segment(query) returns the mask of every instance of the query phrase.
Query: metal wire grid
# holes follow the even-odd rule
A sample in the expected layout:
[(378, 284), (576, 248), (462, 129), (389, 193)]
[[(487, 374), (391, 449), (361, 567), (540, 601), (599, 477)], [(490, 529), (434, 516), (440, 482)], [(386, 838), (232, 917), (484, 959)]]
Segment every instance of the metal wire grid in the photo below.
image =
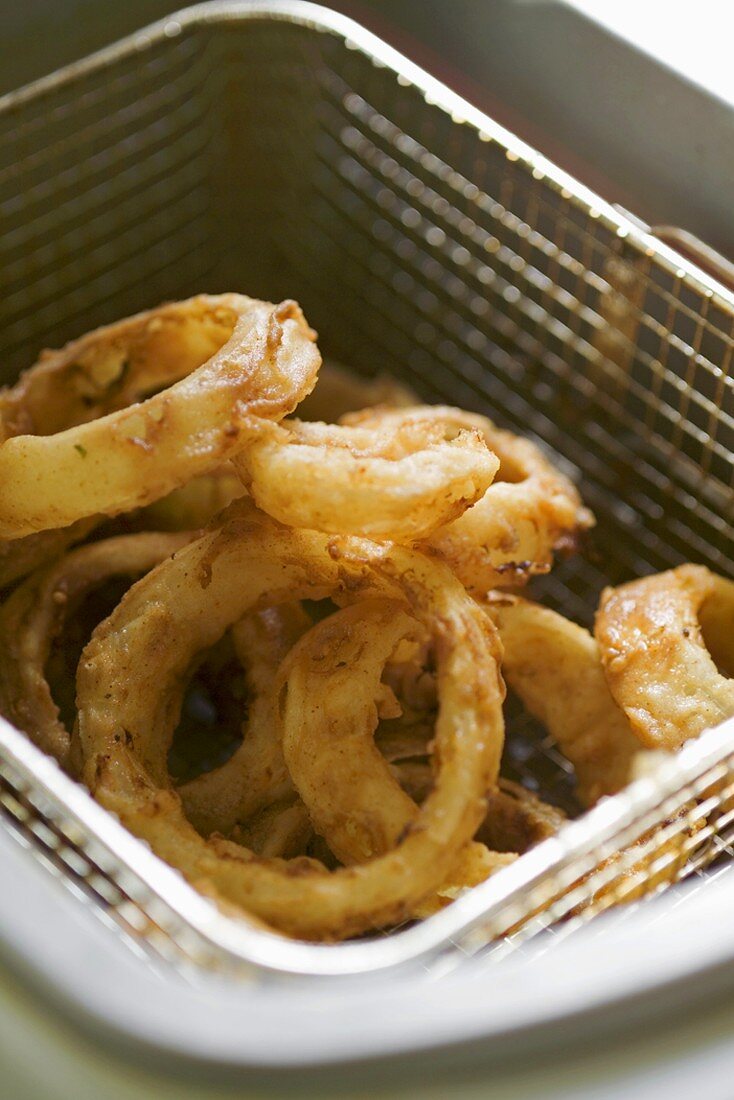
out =
[[(93, 828), (80, 819), (68, 801), (58, 791), (53, 773), (58, 773), (62, 786), (68, 782), (52, 761), (43, 761), (43, 768), (52, 767), (51, 783), (36, 782), (33, 773), (13, 759), (11, 738), (0, 761), (0, 820), (17, 842), (30, 851), (47, 871), (84, 904), (139, 957), (155, 967), (173, 964), (186, 976), (203, 967), (209, 970), (221, 969), (224, 955), (216, 951), (163, 900), (147, 887), (145, 882)], [(228, 973), (245, 972), (235, 956), (226, 959)]]
[[(425, 924), (392, 937), (393, 945), (449, 917), (448, 929), (401, 956), (368, 956), (369, 967), (423, 957), (432, 978), (465, 957), (495, 960), (545, 931), (554, 933), (545, 950), (608, 908), (659, 892), (682, 870), (703, 867), (728, 846), (734, 832), (734, 753), (730, 751), (731, 735), (725, 740), (712, 731), (651, 780), (638, 782), (623, 795), (607, 801), (553, 840), (545, 842), (508, 871), (521, 871), (521, 881), (495, 890), (505, 871), (451, 907), (455, 910), (489, 892), (487, 900), (452, 923), (450, 909)], [(94, 912), (125, 937), (125, 942), (153, 964), (164, 961), (191, 975), (191, 964), (254, 977), (234, 926), (208, 901), (200, 897), (128, 835), (34, 747), (0, 726), (7, 755), (0, 766), (0, 812), (17, 837), (78, 897), (95, 902)], [(320, 970), (318, 962), (300, 957), (293, 971), (340, 973), (339, 966)], [(286, 949), (282, 941), (267, 963), (276, 970), (289, 969), (278, 957)], [(323, 956), (351, 948), (306, 948)], [(108, 820), (96, 828), (92, 819), (101, 814)], [(114, 829), (124, 833), (123, 844), (115, 843)], [(366, 969), (363, 957), (356, 969)]]
[(75, 81), (75, 89), (53, 88), (41, 97), (4, 109), (0, 141), (0, 194), (3, 375), (9, 379), (30, 362), (47, 340), (57, 344), (97, 321), (140, 306), (143, 300), (174, 295), (183, 282), (195, 276), (204, 279), (212, 265), (208, 153), (215, 140), (199, 90), (209, 69), (206, 51), (199, 50), (195, 36), (168, 49), (163, 46), (119, 64), (107, 80), (93, 74)]
[[(503, 914), (504, 934), (498, 935), (486, 929), (457, 946), (473, 958), (478, 954), (481, 961), (496, 961), (544, 932), (549, 937), (539, 950), (543, 952), (553, 949), (570, 935), (600, 915), (622, 906), (624, 917), (628, 919), (639, 910), (639, 902), (666, 891), (671, 904), (690, 904), (697, 891), (689, 889), (676, 895), (674, 883), (695, 874), (700, 888), (719, 873), (725, 872), (732, 855), (731, 842), (734, 835), (734, 814), (730, 808), (734, 785), (727, 781), (723, 794), (726, 809), (721, 809), (719, 793), (692, 804), (691, 808), (663, 826), (654, 826), (654, 835), (637, 837), (620, 856), (611, 855), (609, 861), (573, 882), (564, 875), (566, 885), (550, 900), (545, 889), (538, 892), (538, 912), (528, 917), (523, 912), (516, 926), (511, 925), (511, 912)], [(533, 957), (537, 957), (538, 945), (534, 944)]]
[[(603, 584), (693, 557), (727, 573), (731, 568), (734, 397), (729, 372), (734, 344), (733, 305), (609, 219), (492, 130), (478, 130), (427, 97), (415, 83), (334, 34), (284, 21), (225, 18), (171, 23), (163, 34), (142, 36), (137, 48), (69, 81), (5, 104), (0, 112), (0, 173), (2, 345), (7, 378), (32, 359), (37, 349), (166, 296), (236, 285), (273, 297), (297, 293), (328, 350), (365, 373), (388, 369), (430, 398), (478, 408), (512, 427), (534, 433), (583, 484), (585, 496), (597, 512), (604, 562), (575, 557), (542, 581), (542, 596), (575, 618), (588, 622)], [(509, 739), (508, 768), (525, 783), (571, 807), (567, 763), (523, 718)], [(91, 892), (121, 924), (147, 936), (146, 909), (117, 893), (120, 868), (77, 872), (70, 860), (71, 878), (109, 884)], [(729, 818), (713, 833), (717, 807), (708, 805), (706, 831), (692, 832), (672, 864), (676, 876), (708, 862), (720, 848), (729, 853)], [(35, 845), (47, 846), (46, 815), (6, 786), (1, 801)], [(547, 925), (573, 908), (562, 899), (526, 928)], [(564, 929), (609, 903), (593, 902), (588, 878), (580, 887), (588, 904)], [(74, 844), (52, 846), (57, 867)]]
[(123, 936), (131, 949), (149, 959), (159, 954), (167, 961), (178, 955), (168, 934), (163, 934), (139, 906), (129, 898), (120, 885), (118, 877), (110, 874), (110, 869), (96, 862), (91, 851), (85, 852), (85, 837), (57, 822), (47, 803), (42, 807), (17, 785), (17, 776), (10, 779), (4, 773), (0, 778), (0, 811), (4, 825), (22, 846), (32, 851), (41, 864), (55, 877), (61, 879), (68, 890), (86, 904), (92, 903), (99, 917)]
[[(635, 305), (603, 277), (627, 247), (618, 235), (601, 244), (599, 220), (590, 218), (585, 237), (565, 211), (554, 212), (565, 250), (495, 198), (497, 194), (548, 218), (555, 195), (542, 180), (530, 178), (540, 196), (526, 196), (528, 188), (500, 174), (489, 191), (490, 153), (481, 161), (485, 178), (483, 190), (390, 119), (333, 74), (325, 83), (333, 91), (334, 109), (325, 120), (321, 146), (323, 202), (315, 207), (320, 231), (316, 240), (338, 239), (341, 255), (334, 256), (333, 273), (341, 288), (355, 281), (352, 319), (366, 300), (383, 323), (382, 344), (393, 344), (393, 356), (432, 397), (478, 404), (515, 427), (530, 428), (579, 468), (587, 497), (618, 534), (633, 523), (640, 526), (613, 553), (623, 574), (663, 567), (692, 556), (729, 570), (732, 528), (731, 455), (717, 435), (726, 433), (731, 418), (725, 407), (707, 439), (706, 471), (690, 476), (683, 443), (702, 440), (691, 414), (694, 402), (681, 379), (675, 406), (655, 395), (656, 407), (670, 425), (667, 438), (660, 437), (630, 410), (656, 390), (649, 375), (657, 364), (622, 336), (636, 356), (624, 370), (591, 343), (609, 343), (610, 311), (604, 297), (613, 296), (619, 320), (615, 336), (631, 321), (620, 313), (622, 301)], [(732, 406), (731, 381), (718, 366), (691, 349), (691, 370), (710, 372), (723, 406)], [(554, 282), (547, 270), (575, 275), (574, 293)], [(642, 256), (639, 278), (650, 281), (651, 257)], [(482, 141), (469, 127), (458, 127), (468, 143)], [(430, 128), (422, 116), (414, 117), (412, 133)], [(375, 360), (374, 337), (361, 354)], [(726, 461), (725, 480), (712, 476)], [(698, 336), (704, 331), (707, 306), (703, 307)], [(332, 309), (347, 308), (341, 297)], [(701, 491), (691, 496), (693, 480)], [(687, 318), (683, 304), (677, 317)], [(533, 252), (534, 266), (524, 255)]]

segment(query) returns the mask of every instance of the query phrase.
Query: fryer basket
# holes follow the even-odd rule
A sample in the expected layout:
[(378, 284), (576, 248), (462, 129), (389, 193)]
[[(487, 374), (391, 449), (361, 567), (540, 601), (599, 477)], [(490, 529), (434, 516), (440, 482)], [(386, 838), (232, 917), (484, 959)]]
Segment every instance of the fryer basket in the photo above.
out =
[[(208, 4), (192, 8), (0, 101), (1, 382), (11, 381), (42, 349), (164, 299), (235, 288), (272, 300), (295, 296), (318, 333), (321, 350), (367, 375), (388, 370), (426, 398), (475, 409), (539, 441), (577, 481), (598, 522), (591, 551), (561, 563), (534, 591), (569, 616), (588, 624), (602, 586), (693, 559), (731, 576), (734, 527), (734, 383), (730, 376), (734, 338), (734, 295), (350, 20), (307, 3)], [(481, 951), (494, 959), (546, 928), (562, 937), (621, 899), (630, 903), (733, 855), (734, 723), (710, 731), (467, 895), (422, 925), (336, 948), (296, 944), (226, 917), (159, 861), (19, 734), (0, 719), (0, 815), (17, 837), (136, 946), (181, 964), (335, 975)], [(506, 771), (571, 809), (573, 800), (566, 761), (520, 716), (510, 730)]]

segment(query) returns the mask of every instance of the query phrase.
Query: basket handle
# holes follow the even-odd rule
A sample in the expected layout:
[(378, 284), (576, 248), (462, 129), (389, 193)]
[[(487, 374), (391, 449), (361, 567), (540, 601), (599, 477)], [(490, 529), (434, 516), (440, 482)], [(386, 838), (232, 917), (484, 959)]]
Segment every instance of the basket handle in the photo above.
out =
[(734, 263), (692, 233), (679, 227), (666, 225), (650, 226), (619, 203), (613, 203), (614, 208), (626, 218), (631, 221), (641, 230), (656, 237), (660, 242), (676, 251), (684, 258), (691, 261), (730, 290), (734, 292)]
[(734, 263), (690, 232), (676, 226), (653, 226), (649, 231), (663, 243), (673, 248), (683, 256), (695, 263), (707, 273), (715, 278), (729, 289), (734, 291)]

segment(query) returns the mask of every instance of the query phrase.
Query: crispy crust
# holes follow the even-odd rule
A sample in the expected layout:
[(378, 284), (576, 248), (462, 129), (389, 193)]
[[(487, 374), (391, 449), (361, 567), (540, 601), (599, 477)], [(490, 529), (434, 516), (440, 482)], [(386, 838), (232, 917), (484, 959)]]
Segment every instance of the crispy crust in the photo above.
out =
[(290, 420), (268, 428), (233, 460), (253, 500), (270, 515), (289, 526), (405, 542), (417, 540), (456, 518), (483, 496), (491, 484), (500, 463), (478, 434), (471, 430), (445, 429), (439, 422), (416, 423), (407, 409), (404, 415), (397, 411), (384, 426), (365, 428)]
[(615, 700), (625, 712), (637, 736), (646, 747), (673, 750), (734, 713), (734, 680), (720, 673), (707, 646), (707, 631), (711, 632), (711, 645), (722, 667), (731, 669), (734, 651), (730, 627), (734, 620), (734, 583), (717, 576), (702, 566), (684, 565), (672, 570), (603, 591), (595, 628), (606, 678)]
[(489, 449), (497, 455), (500, 464), (497, 479), (477, 502), (456, 519), (432, 533), (422, 545), (423, 549), (448, 564), (470, 592), (483, 596), (492, 588), (525, 583), (533, 574), (547, 572), (552, 564), (555, 550), (574, 545), (580, 533), (594, 524), (593, 515), (584, 507), (573, 483), (555, 467), (531, 441), (499, 429), (485, 417), (444, 406), (419, 406), (398, 413), (388, 409), (367, 410), (342, 418), (345, 424), (366, 427), (387, 426), (398, 418), (416, 425), (441, 424), (447, 430), (471, 430), (478, 433)]
[[(13, 539), (39, 530), (62, 527), (98, 513), (115, 514), (151, 503), (196, 476), (214, 469), (244, 446), (264, 421), (286, 416), (314, 385), (321, 360), (311, 332), (296, 302), (273, 305), (234, 294), (211, 297), (204, 296), (136, 316), (90, 334), (47, 357), (21, 380), (18, 390), (5, 395), (4, 441), (0, 445), (0, 536)], [(40, 421), (33, 378), (59, 380), (84, 357), (106, 377), (111, 347), (116, 371), (119, 358), (141, 343), (150, 358), (149, 341), (159, 348), (159, 321), (175, 309), (178, 321), (186, 320), (180, 332), (188, 374), (143, 401), (80, 423), (74, 418), (58, 427), (56, 418)], [(212, 349), (211, 340), (198, 339), (207, 321), (215, 321), (228, 335)], [(54, 434), (28, 434), (29, 423), (36, 431), (45, 429)]]

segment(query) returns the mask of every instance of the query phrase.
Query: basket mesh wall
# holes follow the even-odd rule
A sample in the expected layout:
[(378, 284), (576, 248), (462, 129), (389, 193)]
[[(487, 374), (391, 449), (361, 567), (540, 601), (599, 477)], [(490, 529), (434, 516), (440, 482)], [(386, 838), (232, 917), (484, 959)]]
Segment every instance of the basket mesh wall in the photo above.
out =
[[(534, 589), (570, 616), (589, 623), (602, 584), (694, 559), (731, 574), (734, 524), (734, 383), (731, 378), (734, 320), (732, 307), (634, 239), (503, 142), (426, 102), (422, 92), (334, 34), (276, 19), (171, 26), (171, 36), (116, 56), (106, 64), (3, 105), (0, 116), (0, 381), (11, 381), (42, 349), (159, 301), (201, 291), (239, 290), (269, 299), (296, 296), (319, 333), (322, 351), (365, 373), (392, 372), (428, 400), (467, 406), (540, 440), (578, 481), (599, 522), (588, 553), (562, 563)], [(573, 810), (567, 764), (523, 716), (515, 718), (505, 770)]]
[[(576, 470), (598, 519), (606, 573), (615, 578), (695, 558), (728, 572), (732, 559), (734, 390), (730, 373), (734, 335), (733, 310), (648, 253), (498, 141), (459, 121), (335, 36), (277, 21), (195, 27), (34, 97), (2, 114), (0, 182), (3, 377), (9, 379), (47, 345), (160, 300), (204, 289), (238, 288), (268, 297), (299, 296), (327, 352), (368, 373), (386, 369), (408, 380), (427, 398), (471, 406), (542, 439)], [(573, 581), (583, 600), (599, 585), (594, 569)]]

